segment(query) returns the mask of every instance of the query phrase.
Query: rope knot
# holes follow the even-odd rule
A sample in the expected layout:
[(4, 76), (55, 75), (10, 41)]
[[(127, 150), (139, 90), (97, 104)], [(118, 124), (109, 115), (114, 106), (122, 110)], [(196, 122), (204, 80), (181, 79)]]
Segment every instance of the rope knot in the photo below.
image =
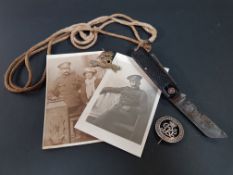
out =
[(92, 32), (97, 33), (99, 33), (100, 29), (96, 26), (93, 26), (92, 28)]
[(140, 40), (136, 48), (135, 47), (135, 51), (139, 49), (140, 47), (144, 49), (148, 52), (150, 52), (152, 48), (152, 47), (150, 42), (146, 40)]
[(71, 31), (70, 38), (72, 44), (77, 48), (82, 49), (86, 49), (92, 46), (96, 43), (97, 39), (98, 32), (95, 31), (97, 31), (96, 28), (91, 26), (90, 24), (86, 23), (79, 23), (81, 24), (77, 24), (73, 30)]

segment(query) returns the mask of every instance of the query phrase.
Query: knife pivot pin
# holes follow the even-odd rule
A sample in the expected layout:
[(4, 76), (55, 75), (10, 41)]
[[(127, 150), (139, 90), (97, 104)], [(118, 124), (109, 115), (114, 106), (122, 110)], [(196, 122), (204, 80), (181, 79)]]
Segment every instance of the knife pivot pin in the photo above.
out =
[(169, 87), (167, 91), (169, 95), (174, 95), (176, 93), (176, 89), (173, 87)]

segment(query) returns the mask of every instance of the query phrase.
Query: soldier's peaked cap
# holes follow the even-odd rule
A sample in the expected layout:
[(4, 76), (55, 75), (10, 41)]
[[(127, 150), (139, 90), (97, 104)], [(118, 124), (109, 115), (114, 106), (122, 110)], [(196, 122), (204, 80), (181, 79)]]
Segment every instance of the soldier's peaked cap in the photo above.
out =
[(59, 69), (63, 69), (70, 68), (71, 63), (69, 62), (64, 62), (62, 63), (57, 66)]
[(131, 75), (126, 78), (130, 81), (133, 80), (139, 81), (143, 78), (139, 75)]

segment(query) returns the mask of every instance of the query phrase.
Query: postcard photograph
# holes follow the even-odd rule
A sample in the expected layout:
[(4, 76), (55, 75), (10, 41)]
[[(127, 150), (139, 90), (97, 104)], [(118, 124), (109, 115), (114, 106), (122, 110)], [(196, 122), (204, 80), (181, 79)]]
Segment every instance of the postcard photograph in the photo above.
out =
[(108, 70), (90, 102), (85, 109), (75, 127), (97, 138), (124, 150), (140, 157), (142, 153), (145, 143), (159, 99), (161, 93), (158, 89), (140, 67), (135, 63), (133, 59), (127, 56), (117, 53), (114, 59), (113, 63), (121, 67), (121, 71), (113, 72), (112, 70)]
[(99, 51), (100, 52), (91, 52), (71, 54), (49, 55), (47, 57), (47, 69), (45, 113), (44, 120), (43, 143), (42, 148), (45, 149), (55, 148), (99, 142), (96, 138), (85, 133), (79, 130), (74, 128), (74, 127), (86, 106), (92, 97), (96, 89), (101, 81), (104, 74), (105, 70), (99, 67), (93, 67), (90, 63), (98, 60), (100, 55), (103, 52)]

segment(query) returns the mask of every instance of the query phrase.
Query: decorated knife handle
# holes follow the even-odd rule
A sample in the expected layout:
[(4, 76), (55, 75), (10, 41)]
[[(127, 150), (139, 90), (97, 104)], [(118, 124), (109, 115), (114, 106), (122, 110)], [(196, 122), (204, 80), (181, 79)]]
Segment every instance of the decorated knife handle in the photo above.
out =
[(159, 61), (158, 59), (153, 53), (147, 52), (143, 49), (142, 50), (141, 48), (137, 50), (132, 52), (132, 56), (134, 59), (139, 65), (147, 74), (162, 92), (166, 97), (171, 98), (175, 97), (178, 93), (179, 95), (179, 90), (176, 85), (175, 81), (173, 79), (167, 72)]

